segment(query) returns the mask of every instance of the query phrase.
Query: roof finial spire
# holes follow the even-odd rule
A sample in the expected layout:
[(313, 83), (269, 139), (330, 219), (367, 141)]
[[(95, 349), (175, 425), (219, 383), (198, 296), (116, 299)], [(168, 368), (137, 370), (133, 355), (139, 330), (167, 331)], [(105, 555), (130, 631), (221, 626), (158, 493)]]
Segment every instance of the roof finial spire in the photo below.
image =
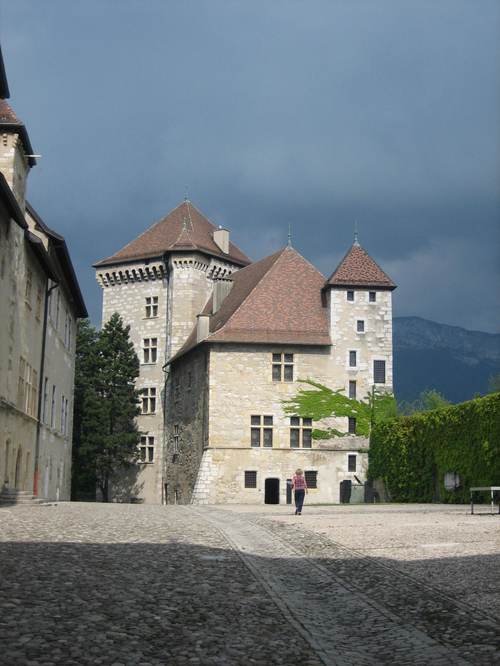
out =
[(185, 189), (184, 201), (187, 202), (189, 201), (188, 190), (188, 185), (186, 184), (184, 189)]
[(357, 220), (355, 220), (354, 225), (354, 243), (352, 243), (356, 246), (359, 246), (358, 237), (358, 225)]
[(292, 238), (291, 229), (291, 225), (289, 222), (288, 229), (288, 247), (292, 247)]

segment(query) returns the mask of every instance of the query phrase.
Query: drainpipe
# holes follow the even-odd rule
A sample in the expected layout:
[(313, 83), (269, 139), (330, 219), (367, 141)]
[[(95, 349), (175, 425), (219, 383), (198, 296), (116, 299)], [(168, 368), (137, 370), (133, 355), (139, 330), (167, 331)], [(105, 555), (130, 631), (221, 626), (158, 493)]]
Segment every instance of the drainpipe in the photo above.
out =
[(169, 373), (169, 364), (170, 348), (170, 343), (171, 333), (169, 329), (171, 325), (171, 317), (169, 311), (170, 303), (171, 273), (169, 265), (169, 257), (165, 254), (164, 261), (166, 269), (167, 285), (166, 293), (165, 330), (165, 362), (162, 368), (164, 375), (162, 407), (163, 412), (162, 435), (162, 459), (161, 482), (161, 497), (162, 505), (167, 504), (167, 498), (165, 492), (165, 465), (166, 437), (166, 416), (167, 394), (167, 384)]
[(48, 318), (48, 309), (49, 297), (52, 291), (60, 285), (55, 282), (52, 286), (47, 288), (44, 307), (44, 312), (42, 336), (42, 349), (40, 366), (38, 404), (37, 415), (37, 420), (34, 469), (33, 496), (38, 497), (39, 467), (40, 438), (42, 419), (42, 406), (43, 398), (44, 376), (45, 365), (46, 345), (46, 341)]

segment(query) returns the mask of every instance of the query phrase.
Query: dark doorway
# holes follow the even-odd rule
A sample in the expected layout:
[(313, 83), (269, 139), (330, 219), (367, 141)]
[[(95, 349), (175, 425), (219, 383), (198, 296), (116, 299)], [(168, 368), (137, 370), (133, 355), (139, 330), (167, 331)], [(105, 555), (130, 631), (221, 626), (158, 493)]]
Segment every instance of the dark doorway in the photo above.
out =
[(340, 483), (340, 503), (350, 503), (352, 483), (351, 480), (345, 480)]
[(287, 479), (286, 482), (286, 503), (291, 505), (292, 501), (292, 479)]
[(275, 478), (269, 478), (265, 480), (265, 504), (279, 504), (279, 479)]

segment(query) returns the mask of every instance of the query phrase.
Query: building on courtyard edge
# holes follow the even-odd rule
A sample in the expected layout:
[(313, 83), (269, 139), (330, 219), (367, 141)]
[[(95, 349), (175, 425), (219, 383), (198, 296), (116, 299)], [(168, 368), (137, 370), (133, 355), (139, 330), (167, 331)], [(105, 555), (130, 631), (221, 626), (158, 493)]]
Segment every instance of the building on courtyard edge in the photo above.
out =
[[(392, 391), (392, 291), (396, 286), (356, 240), (328, 280), (290, 245), (253, 264), (229, 239), (229, 232), (213, 224), (187, 199), (165, 217), (117, 253), (95, 264), (97, 279), (103, 290), (103, 323), (116, 311), (130, 327), (130, 335), (141, 363), (137, 385), (141, 393), (142, 412), (137, 421), (141, 436), (141, 461), (127, 473), (118, 475), (112, 485), (112, 497), (118, 501), (136, 500), (155, 503), (282, 503), (292, 501), (289, 482), (296, 467), (304, 468), (312, 502), (339, 502), (340, 483), (346, 479), (361, 483), (366, 479), (368, 439), (357, 435), (355, 417), (313, 421), (309, 416), (285, 414), (283, 402), (296, 396), (306, 378), (335, 389), (343, 389), (350, 398), (364, 399), (373, 388)], [(314, 439), (313, 429), (337, 428), (349, 435), (330, 439)]]
[(22, 496), (59, 500), (70, 500), (73, 396), (77, 318), (88, 316), (64, 238), (48, 227), (26, 199), (26, 183), (29, 172), (36, 162), (26, 128), (6, 101), (9, 95), (2, 55), (0, 50), (0, 311), (2, 322), (0, 330), (0, 501), (14, 502)]

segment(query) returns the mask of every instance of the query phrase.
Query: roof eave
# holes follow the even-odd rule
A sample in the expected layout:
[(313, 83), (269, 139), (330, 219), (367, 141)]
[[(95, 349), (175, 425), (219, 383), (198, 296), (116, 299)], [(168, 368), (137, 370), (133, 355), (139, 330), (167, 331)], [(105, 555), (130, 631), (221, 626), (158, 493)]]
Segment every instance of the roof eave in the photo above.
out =
[(397, 285), (393, 284), (390, 285), (386, 284), (367, 283), (353, 282), (347, 282), (343, 283), (334, 283), (336, 284), (326, 283), (322, 291), (326, 291), (329, 289), (337, 289), (341, 290), (350, 289), (373, 289), (391, 291), (397, 288)]
[(230, 255), (219, 254), (197, 246), (190, 248), (169, 248), (156, 254), (146, 253), (131, 257), (114, 259), (111, 257), (104, 259), (92, 264), (92, 268), (102, 268), (124, 264), (129, 264), (147, 259), (152, 260), (162, 259), (175, 253), (186, 254), (196, 252), (217, 258), (226, 260), (229, 263), (235, 264), (239, 266), (244, 267), (251, 264), (251, 260), (245, 261), (236, 258)]

